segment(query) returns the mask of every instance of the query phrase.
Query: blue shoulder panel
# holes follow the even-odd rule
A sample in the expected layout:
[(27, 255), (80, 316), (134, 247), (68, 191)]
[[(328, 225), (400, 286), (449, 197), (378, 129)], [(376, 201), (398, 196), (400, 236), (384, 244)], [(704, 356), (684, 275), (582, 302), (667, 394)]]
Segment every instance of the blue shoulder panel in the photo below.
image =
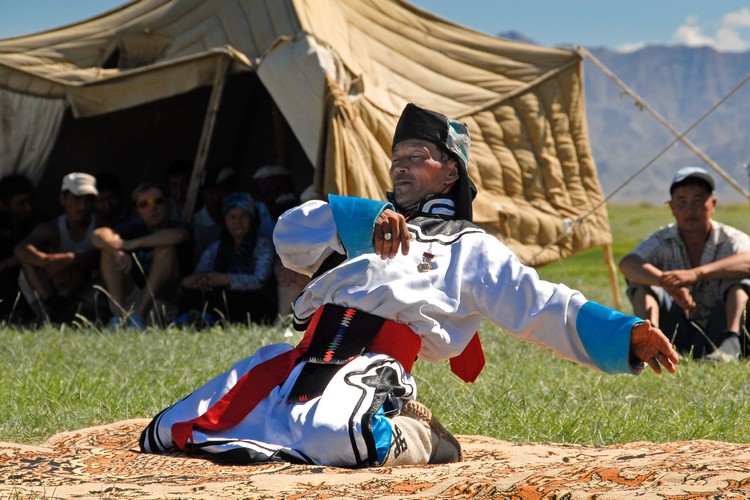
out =
[(367, 253), (374, 252), (373, 238), (374, 226), (375, 221), (382, 211), (387, 208), (393, 208), (392, 204), (387, 202), (367, 199), (329, 194), (328, 199), (338, 231), (339, 236), (347, 252), (348, 257), (352, 258)]
[(586, 351), (596, 366), (605, 373), (634, 373), (633, 368), (630, 363), (630, 343), (632, 326), (642, 320), (609, 308), (595, 302), (589, 301), (583, 305), (577, 316), (576, 327), (580, 338)]

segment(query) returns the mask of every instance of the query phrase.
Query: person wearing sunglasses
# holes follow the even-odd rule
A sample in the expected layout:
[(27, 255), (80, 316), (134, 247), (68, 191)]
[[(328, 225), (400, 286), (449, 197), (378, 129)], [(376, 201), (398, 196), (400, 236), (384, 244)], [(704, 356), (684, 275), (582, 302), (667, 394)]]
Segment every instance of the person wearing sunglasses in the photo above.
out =
[[(100, 266), (102, 277), (110, 299), (110, 306), (113, 316), (110, 321), (110, 327), (114, 329), (122, 327), (141, 329), (147, 325), (145, 319), (150, 312), (154, 313), (153, 318), (164, 322), (165, 318), (173, 316), (177, 310), (177, 291), (181, 275), (190, 269), (192, 262), (191, 232), (188, 224), (170, 219), (168, 206), (163, 190), (157, 183), (149, 181), (141, 184), (135, 188), (132, 195), (135, 217), (125, 223), (111, 228), (102, 226), (94, 232), (93, 243), (101, 252)], [(161, 307), (153, 308), (156, 300)]]

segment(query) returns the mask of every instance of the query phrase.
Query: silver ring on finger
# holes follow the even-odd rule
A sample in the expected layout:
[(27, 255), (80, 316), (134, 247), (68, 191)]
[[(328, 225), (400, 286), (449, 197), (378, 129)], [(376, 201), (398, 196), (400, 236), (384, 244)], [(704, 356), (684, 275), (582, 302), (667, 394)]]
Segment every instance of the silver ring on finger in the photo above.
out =
[(390, 241), (392, 237), (392, 233), (388, 232), (387, 232), (383, 234), (383, 236), (384, 240), (389, 241)]

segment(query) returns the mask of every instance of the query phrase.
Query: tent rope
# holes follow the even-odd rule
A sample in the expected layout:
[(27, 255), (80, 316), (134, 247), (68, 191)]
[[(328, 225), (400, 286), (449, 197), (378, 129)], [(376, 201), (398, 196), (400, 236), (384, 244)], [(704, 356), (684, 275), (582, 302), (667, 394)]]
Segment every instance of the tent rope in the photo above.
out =
[(750, 200), (750, 194), (741, 186), (725, 171), (714, 162), (689, 140), (685, 136), (706, 118), (710, 114), (721, 106), (727, 100), (750, 80), (750, 75), (746, 76), (743, 80), (706, 112), (687, 129), (683, 133), (679, 133), (671, 124), (650, 106), (637, 94), (623, 82), (608, 68), (592, 54), (586, 50), (582, 49), (584, 54), (621, 88), (624, 92), (634, 99), (636, 106), (640, 109), (647, 111), (675, 136), (677, 140), (670, 143), (669, 147), (673, 146), (677, 141), (681, 142), (693, 152), (741, 194), (746, 198)]
[(567, 221), (561, 234), (553, 241), (544, 246), (529, 259), (532, 263), (544, 252), (572, 234), (581, 223), (597, 211), (626, 186), (654, 163), (677, 143), (682, 142), (724, 178), (744, 196), (750, 200), (750, 194), (741, 187), (722, 169), (684, 137), (696, 127), (709, 115), (719, 107), (750, 80), (750, 74), (681, 133), (675, 129), (662, 117), (603, 64), (588, 51), (582, 49), (587, 57), (595, 64), (635, 101), (636, 106), (640, 109), (645, 109), (672, 132), (675, 138), (646, 163), (592, 208), (572, 220)]

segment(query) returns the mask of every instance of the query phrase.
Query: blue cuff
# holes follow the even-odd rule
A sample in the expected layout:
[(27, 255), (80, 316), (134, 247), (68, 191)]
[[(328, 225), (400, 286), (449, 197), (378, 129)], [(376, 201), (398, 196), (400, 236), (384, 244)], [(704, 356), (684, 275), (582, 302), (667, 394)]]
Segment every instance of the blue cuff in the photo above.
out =
[(374, 226), (375, 221), (382, 211), (387, 208), (394, 208), (391, 204), (387, 202), (354, 197), (341, 196), (329, 194), (328, 199), (338, 231), (339, 236), (349, 258), (355, 257), (367, 253), (374, 252), (373, 238)]
[(579, 337), (587, 353), (597, 367), (602, 371), (609, 374), (620, 373), (634, 373), (633, 367), (630, 362), (630, 349), (631, 331), (634, 324), (642, 321), (641, 319), (618, 312), (595, 302), (589, 301), (583, 305), (577, 316), (576, 325)]

